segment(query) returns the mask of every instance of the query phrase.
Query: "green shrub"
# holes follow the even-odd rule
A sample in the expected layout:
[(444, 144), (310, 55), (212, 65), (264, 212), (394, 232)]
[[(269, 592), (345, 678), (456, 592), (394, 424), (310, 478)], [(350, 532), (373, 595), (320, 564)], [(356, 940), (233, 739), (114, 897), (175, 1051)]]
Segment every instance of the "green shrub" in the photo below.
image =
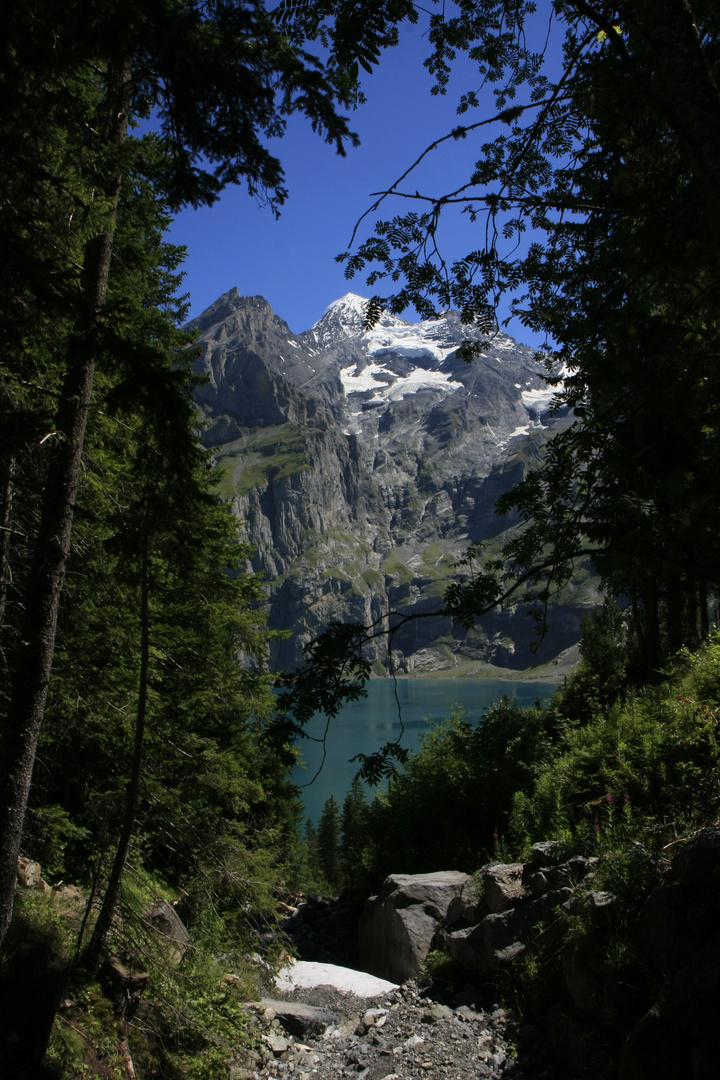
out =
[(505, 831), (514, 793), (531, 789), (537, 769), (548, 753), (545, 710), (522, 708), (513, 700), (505, 697), (491, 706), (477, 725), (471, 724), (460, 710), (454, 710), (451, 718), (435, 725), (421, 737), (421, 750), (411, 755), (403, 772), (391, 782), (388, 791), (378, 795), (369, 809), (367, 826), (368, 846), (364, 859), (378, 880), (390, 872), (426, 872), (450, 867), (471, 871), (485, 863)]
[(670, 827), (679, 834), (717, 816), (720, 811), (720, 641), (716, 637), (697, 654), (683, 653), (668, 671), (665, 683), (634, 693), (581, 725), (558, 718), (558, 701), (551, 706), (556, 730), (553, 752), (539, 767), (533, 790), (515, 794), (509, 827), (513, 844), (520, 849), (537, 840), (551, 838), (563, 840), (576, 850), (595, 851), (598, 846), (612, 847), (635, 840), (653, 844), (652, 837), (662, 838)]

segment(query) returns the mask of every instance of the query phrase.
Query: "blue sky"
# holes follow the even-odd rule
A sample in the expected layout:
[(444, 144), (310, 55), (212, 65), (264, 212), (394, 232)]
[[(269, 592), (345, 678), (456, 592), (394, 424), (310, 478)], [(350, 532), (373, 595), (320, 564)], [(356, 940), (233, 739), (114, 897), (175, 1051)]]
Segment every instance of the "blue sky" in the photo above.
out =
[[(362, 274), (349, 281), (334, 257), (347, 248), (356, 220), (373, 204), (372, 193), (388, 188), (426, 146), (458, 123), (454, 104), (460, 92), (477, 87), (478, 75), (469, 67), (459, 67), (459, 74), (446, 97), (431, 95), (432, 78), (421, 62), (429, 50), (420, 26), (404, 26), (399, 46), (385, 53), (379, 66), (363, 85), (368, 102), (352, 114), (352, 126), (362, 141), (343, 158), (318, 138), (301, 118), (293, 118), (286, 135), (273, 146), (285, 168), (289, 197), (277, 221), (268, 209), (257, 205), (244, 188), (228, 189), (213, 207), (181, 212), (170, 231), (171, 241), (188, 246), (184, 287), (191, 295), (191, 316), (195, 316), (235, 285), (243, 295), (263, 295), (295, 333), (310, 328), (330, 303), (350, 290), (367, 297), (384, 286), (368, 287)], [(422, 173), (412, 184), (439, 194), (455, 186), (476, 159), (476, 148), (471, 139), (450, 143), (424, 163)], [(479, 243), (467, 218), (458, 218), (447, 234), (447, 255), (453, 258)], [(381, 212), (365, 219), (359, 238), (370, 235), (375, 218), (399, 212), (400, 204), (386, 202)], [(535, 345), (525, 328), (513, 323), (507, 330), (520, 341)], [(404, 317), (414, 320), (415, 314), (409, 310)]]

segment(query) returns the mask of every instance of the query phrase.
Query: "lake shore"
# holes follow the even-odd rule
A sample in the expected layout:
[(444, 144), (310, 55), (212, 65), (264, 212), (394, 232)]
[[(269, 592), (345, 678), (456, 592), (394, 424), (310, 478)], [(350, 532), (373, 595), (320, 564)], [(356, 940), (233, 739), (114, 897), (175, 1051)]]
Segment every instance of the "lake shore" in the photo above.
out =
[(445, 666), (428, 670), (416, 669), (396, 673), (396, 679), (430, 680), (455, 679), (499, 680), (511, 682), (537, 682), (558, 684), (575, 669), (580, 659), (579, 646), (575, 645), (557, 656), (551, 661), (535, 668), (521, 669), (512, 669), (499, 667), (479, 661), (464, 660), (453, 667)]

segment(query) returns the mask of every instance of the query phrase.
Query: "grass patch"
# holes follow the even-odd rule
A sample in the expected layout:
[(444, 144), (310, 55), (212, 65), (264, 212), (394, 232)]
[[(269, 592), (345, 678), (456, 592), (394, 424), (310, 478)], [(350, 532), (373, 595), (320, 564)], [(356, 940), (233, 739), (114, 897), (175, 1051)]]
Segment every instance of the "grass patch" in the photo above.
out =
[(400, 558), (397, 553), (396, 549), (393, 549), (384, 560), (381, 569), (383, 573), (397, 577), (402, 584), (410, 582), (415, 576)]
[(321, 573), (321, 577), (333, 579), (346, 582), (350, 582), (352, 580), (340, 567), (334, 566), (328, 568)]
[(222, 498), (231, 498), (237, 495), (241, 496), (271, 480), (283, 479), (297, 473), (309, 470), (312, 466), (307, 434), (297, 424), (287, 424), (278, 427), (262, 428), (249, 434), (244, 441), (237, 440), (227, 445), (217, 458), (217, 464), (227, 468), (227, 476), (221, 479), (218, 491)]
[(364, 582), (371, 588), (384, 582), (384, 575), (379, 571), (368, 567), (361, 575)]

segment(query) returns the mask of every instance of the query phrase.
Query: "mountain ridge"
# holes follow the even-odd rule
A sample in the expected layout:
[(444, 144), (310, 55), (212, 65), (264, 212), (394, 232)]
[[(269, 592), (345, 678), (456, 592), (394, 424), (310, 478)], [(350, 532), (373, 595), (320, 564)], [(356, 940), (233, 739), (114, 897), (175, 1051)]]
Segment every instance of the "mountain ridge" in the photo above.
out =
[[(544, 440), (570, 419), (549, 414), (552, 394), (533, 350), (498, 332), (470, 365), (457, 354), (461, 341), (481, 335), (462, 325), (458, 313), (414, 323), (386, 312), (371, 330), (364, 326), (364, 299), (352, 293), (332, 302), (312, 328), (295, 335), (262, 297), (243, 297), (233, 288), (188, 325), (198, 331), (201, 353), (195, 369), (208, 377), (195, 396), (206, 420), (204, 440), (227, 471), (221, 492), (233, 505), (255, 550), (251, 567), (267, 576), (269, 625), (292, 630), (291, 638), (277, 644), (272, 659), (275, 667), (292, 668), (302, 660), (302, 648), (332, 620), (371, 622), (390, 612), (436, 611), (457, 559), (470, 543), (494, 543), (513, 522), (494, 516), (495, 499), (523, 475)], [(533, 627), (519, 610), (495, 613), (467, 634), (447, 621), (425, 618), (407, 626), (393, 641), (393, 665), (402, 672), (417, 673), (489, 664), (517, 670), (547, 660), (577, 642), (582, 612), (597, 601), (593, 588), (584, 580), (574, 583), (575, 597), (558, 606), (552, 637), (532, 653)], [(389, 663), (382, 646), (377, 646), (377, 672)]]

